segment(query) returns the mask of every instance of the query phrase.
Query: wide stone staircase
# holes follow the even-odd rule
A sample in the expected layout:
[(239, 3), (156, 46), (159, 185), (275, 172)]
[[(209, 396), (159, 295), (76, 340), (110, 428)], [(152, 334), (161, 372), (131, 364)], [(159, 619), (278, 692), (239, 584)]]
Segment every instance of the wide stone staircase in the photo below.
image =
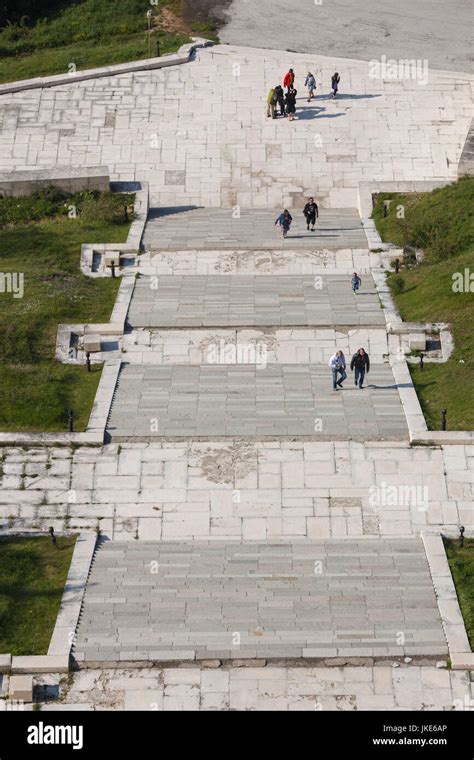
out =
[(446, 654), (446, 645), (424, 549), (420, 538), (368, 539), (355, 539), (265, 543), (251, 542), (195, 541), (191, 543), (130, 541), (102, 543), (96, 555), (88, 583), (73, 654), (79, 665), (133, 661), (236, 660), (259, 658), (274, 660), (345, 658), (439, 657)]
[(274, 223), (281, 210), (242, 209), (238, 211), (224, 208), (175, 207), (171, 208), (151, 208), (143, 240), (145, 250), (156, 249), (174, 251), (199, 250), (258, 250), (285, 247), (293, 249), (350, 249), (363, 249), (368, 247), (367, 238), (357, 208), (321, 209), (315, 232), (307, 231), (302, 209), (291, 209), (293, 223), (288, 239), (283, 242), (281, 233)]

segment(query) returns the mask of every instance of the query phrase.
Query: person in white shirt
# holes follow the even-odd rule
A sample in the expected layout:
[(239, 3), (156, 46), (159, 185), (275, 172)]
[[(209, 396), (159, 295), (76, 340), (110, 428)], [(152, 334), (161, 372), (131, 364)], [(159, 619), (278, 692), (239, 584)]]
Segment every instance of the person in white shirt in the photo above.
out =
[[(330, 358), (329, 363), (328, 363), (332, 370), (333, 382), (333, 389), (337, 391), (338, 389), (343, 387), (342, 384), (347, 377), (346, 368), (346, 362), (344, 354), (340, 349)], [(338, 380), (338, 375), (341, 377)]]

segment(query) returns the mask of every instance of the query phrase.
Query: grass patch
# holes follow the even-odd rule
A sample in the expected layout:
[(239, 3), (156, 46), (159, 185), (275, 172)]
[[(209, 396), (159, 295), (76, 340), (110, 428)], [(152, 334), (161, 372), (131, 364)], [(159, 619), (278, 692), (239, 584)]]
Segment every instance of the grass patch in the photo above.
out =
[[(474, 177), (465, 177), (450, 185), (427, 193), (400, 194), (388, 193), (378, 194), (372, 217), (383, 240), (401, 246), (407, 245), (423, 249), (429, 262), (444, 261), (474, 247)], [(384, 201), (391, 200), (388, 214), (385, 218), (383, 214)], [(398, 218), (398, 210), (402, 206), (404, 210), (404, 218)]]
[[(0, 430), (7, 432), (63, 432), (67, 430), (67, 410), (73, 408), (75, 416), (75, 430), (79, 432), (86, 428), (101, 372), (97, 365), (90, 374), (84, 368), (59, 364), (54, 359), (58, 324), (63, 323), (109, 322), (120, 281), (109, 278), (90, 279), (81, 273), (79, 267), (80, 247), (83, 242), (121, 243), (126, 241), (130, 224), (122, 220), (68, 218), (61, 215), (52, 218), (47, 217), (31, 223), (7, 223), (1, 231), (2, 239), (0, 272), (22, 274), (24, 279), (24, 293), (22, 298), (15, 298), (12, 292), (0, 292)], [(0, 199), (0, 219), (5, 210), (11, 199)]]
[[(450, 323), (454, 341), (454, 353), (446, 364), (426, 364), (422, 372), (417, 365), (409, 365), (415, 387), (429, 428), (433, 430), (441, 429), (441, 408), (448, 409), (448, 430), (474, 430), (474, 281), (472, 286), (473, 292), (453, 292), (453, 276), (467, 269), (474, 274), (474, 178), (467, 178), (428, 194), (400, 195), (379, 194), (373, 216), (382, 239), (401, 245), (409, 245), (425, 249), (425, 259), (420, 265), (407, 269), (401, 269), (399, 275), (389, 274), (388, 280), (394, 300), (404, 321)], [(383, 218), (383, 201), (390, 197), (394, 199), (387, 217)], [(400, 204), (405, 206), (405, 220), (398, 220), (395, 215)]]
[(216, 40), (216, 24), (191, 11), (193, 3), (189, 0), (161, 0), (156, 7), (148, 0), (84, 0), (74, 3), (62, 0), (52, 12), (17, 19), (0, 30), (0, 83), (41, 76), (71, 72), (71, 63), (79, 70), (148, 58), (148, 24), (146, 13), (150, 8), (152, 12), (151, 56), (155, 56), (159, 40), (162, 54), (171, 53), (190, 41), (191, 36), (203, 35)]
[(474, 651), (474, 539), (464, 539), (464, 547), (461, 548), (459, 540), (447, 539), (445, 537), (444, 542), (448, 560), (457, 594), (460, 607), (463, 617), (471, 649)]
[(48, 537), (16, 537), (0, 538), (0, 652), (18, 656), (41, 655), (47, 654), (74, 548), (76, 537), (58, 537), (56, 549)]

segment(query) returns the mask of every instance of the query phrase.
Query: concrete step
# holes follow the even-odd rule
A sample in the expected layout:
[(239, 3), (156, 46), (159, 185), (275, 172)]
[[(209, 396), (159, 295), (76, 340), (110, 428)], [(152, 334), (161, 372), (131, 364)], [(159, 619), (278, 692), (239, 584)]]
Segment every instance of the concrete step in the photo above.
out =
[(313, 364), (261, 364), (209, 364), (199, 365), (123, 364), (114, 397), (107, 427), (108, 436), (115, 441), (134, 439), (151, 440), (155, 438), (269, 437), (307, 437), (318, 440), (345, 440), (408, 439), (408, 430), (405, 416), (391, 368), (388, 364), (373, 365), (366, 381), (368, 387), (360, 389), (355, 386), (350, 372), (342, 391), (333, 391), (330, 367)]
[(89, 579), (73, 654), (79, 663), (136, 660), (179, 660), (269, 658), (325, 658), (332, 657), (445, 656), (447, 649), (425, 553), (420, 538), (266, 542), (109, 542), (101, 544)]
[(287, 240), (283, 241), (281, 233), (274, 223), (281, 210), (241, 210), (239, 218), (234, 218), (232, 209), (214, 209), (195, 207), (178, 207), (174, 208), (151, 208), (146, 226), (143, 241), (146, 250), (178, 250), (259, 250), (284, 248), (299, 249), (368, 249), (368, 243), (357, 208), (335, 209), (321, 209), (315, 232), (307, 231), (305, 219), (300, 208), (292, 210), (293, 224)]
[(275, 275), (161, 275), (157, 278), (142, 277), (137, 280), (128, 315), (128, 323), (133, 327), (206, 327), (311, 326), (329, 326), (338, 325), (364, 327), (385, 325), (385, 318), (372, 276), (364, 276), (361, 290), (355, 296), (351, 291), (350, 276), (339, 275), (321, 276)]

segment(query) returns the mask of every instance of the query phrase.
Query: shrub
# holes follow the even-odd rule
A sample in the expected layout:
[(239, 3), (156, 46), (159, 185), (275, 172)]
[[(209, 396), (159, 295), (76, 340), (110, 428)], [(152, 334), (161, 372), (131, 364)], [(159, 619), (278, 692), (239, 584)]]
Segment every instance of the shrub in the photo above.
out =
[(399, 276), (395, 276), (390, 278), (390, 284), (395, 293), (402, 293), (405, 289), (405, 281), (403, 277)]

